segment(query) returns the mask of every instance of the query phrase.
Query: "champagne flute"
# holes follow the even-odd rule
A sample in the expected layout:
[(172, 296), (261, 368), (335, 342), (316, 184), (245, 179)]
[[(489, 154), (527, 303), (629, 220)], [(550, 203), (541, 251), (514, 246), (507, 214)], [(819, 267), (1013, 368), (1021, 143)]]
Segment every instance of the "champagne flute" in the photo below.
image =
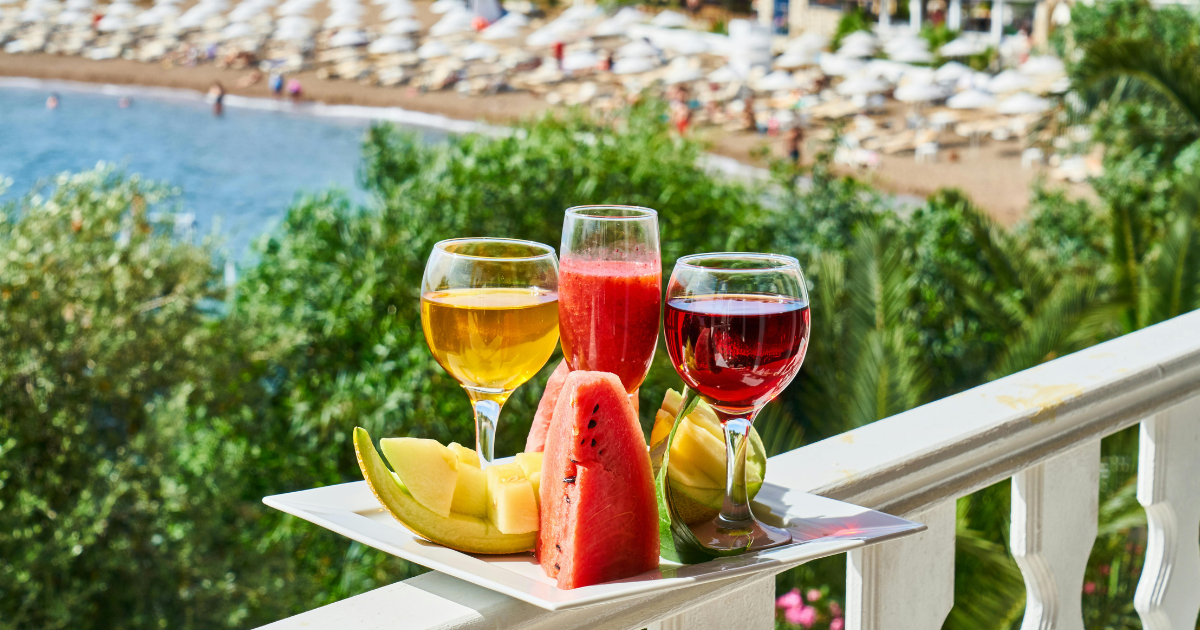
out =
[(771, 254), (717, 253), (686, 256), (677, 261), (667, 291), (665, 330), (668, 351), (674, 367), (686, 384), (714, 408), (723, 425), (726, 445), (727, 467), (725, 494), (720, 514), (712, 521), (695, 526), (694, 532), (703, 544), (719, 550), (760, 549), (786, 544), (791, 540), (790, 532), (758, 522), (751, 511), (746, 490), (745, 467), (750, 426), (758, 412), (793, 380), (803, 363), (809, 340), (810, 310), (804, 278), (796, 258)]
[(476, 450), (484, 468), (493, 461), (495, 432), (501, 408), (515, 389), (535, 375), (549, 359), (558, 342), (558, 262), (552, 247), (535, 242), (500, 238), (461, 238), (437, 242), (427, 262), (422, 283), (421, 316), (426, 341), (437, 362), (464, 388), (473, 404), (476, 428)]
[(579, 206), (566, 210), (561, 246), (562, 258), (559, 291), (559, 321), (564, 358), (572, 370), (604, 371), (616, 374), (629, 394), (634, 395), (648, 373), (658, 339), (661, 304), (661, 264), (656, 210), (632, 206)]

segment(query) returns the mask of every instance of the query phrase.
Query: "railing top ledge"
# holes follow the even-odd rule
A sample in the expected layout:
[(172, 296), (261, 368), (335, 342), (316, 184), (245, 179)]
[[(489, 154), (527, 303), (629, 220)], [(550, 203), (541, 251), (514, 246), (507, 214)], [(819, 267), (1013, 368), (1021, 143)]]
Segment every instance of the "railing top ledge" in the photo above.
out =
[(959, 497), (996, 482), (1082, 442), (1097, 439), (1135, 423), (1153, 413), (1200, 393), (1200, 311), (1185, 315), (802, 448), (770, 459), (769, 476), (774, 482), (885, 511), (903, 514), (943, 500)]

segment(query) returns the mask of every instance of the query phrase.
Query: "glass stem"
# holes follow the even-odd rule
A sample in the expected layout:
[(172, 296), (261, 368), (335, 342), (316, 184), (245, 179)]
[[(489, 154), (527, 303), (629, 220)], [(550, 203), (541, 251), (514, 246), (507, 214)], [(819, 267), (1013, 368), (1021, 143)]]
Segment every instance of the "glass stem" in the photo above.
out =
[(748, 501), (745, 472), (747, 454), (749, 443), (748, 437), (753, 417), (753, 412), (742, 415), (725, 417), (723, 423), (726, 448), (727, 467), (725, 495), (718, 519), (718, 526), (725, 529), (744, 530), (750, 529), (753, 523), (753, 518)]
[(481, 468), (489, 467), (494, 458), (494, 443), (499, 414), (507, 396), (500, 396), (490, 395), (468, 390), (472, 402), (474, 414), (476, 431), (476, 451), (480, 459)]

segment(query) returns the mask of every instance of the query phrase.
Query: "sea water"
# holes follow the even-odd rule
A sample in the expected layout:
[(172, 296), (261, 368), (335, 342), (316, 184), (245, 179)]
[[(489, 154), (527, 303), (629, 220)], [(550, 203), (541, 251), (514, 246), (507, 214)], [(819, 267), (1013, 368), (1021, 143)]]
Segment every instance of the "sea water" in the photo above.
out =
[[(177, 211), (195, 214), (195, 234), (208, 234), (216, 227), (223, 238), (223, 249), (238, 260), (247, 256), (251, 240), (273, 228), (299, 194), (339, 187), (360, 202), (366, 196), (355, 180), (361, 161), (361, 142), (369, 121), (362, 117), (319, 116), (290, 110), (286, 103), (242, 99), (242, 106), (228, 106), (219, 118), (198, 93), (173, 90), (142, 90), (114, 87), (61, 91), (54, 83), (31, 83), (23, 87), (0, 86), (0, 176), (13, 179), (11, 188), (0, 199), (0, 203), (20, 198), (42, 181), (64, 171), (74, 172), (93, 168), (101, 161), (181, 189)], [(58, 95), (58, 109), (48, 110), (45, 102), (52, 91)], [(133, 93), (129, 107), (119, 108), (119, 98)]]

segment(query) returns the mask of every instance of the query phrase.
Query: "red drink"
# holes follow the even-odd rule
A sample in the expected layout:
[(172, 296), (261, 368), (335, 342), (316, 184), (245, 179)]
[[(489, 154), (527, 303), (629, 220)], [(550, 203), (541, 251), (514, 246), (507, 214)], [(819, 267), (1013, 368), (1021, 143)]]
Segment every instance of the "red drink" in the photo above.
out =
[(653, 357), (658, 336), (661, 298), (661, 267), (657, 260), (646, 262), (592, 260), (564, 257), (561, 262), (559, 280), (559, 309), (560, 337), (564, 356), (572, 370), (610, 371), (618, 376), (629, 394), (634, 392), (644, 380)]
[(672, 361), (684, 382), (707, 400), (729, 410), (756, 409), (778, 395), (795, 377), (804, 359), (809, 339), (810, 310), (807, 301), (800, 298), (773, 295), (721, 294), (680, 297), (668, 300), (665, 317), (666, 344)]

